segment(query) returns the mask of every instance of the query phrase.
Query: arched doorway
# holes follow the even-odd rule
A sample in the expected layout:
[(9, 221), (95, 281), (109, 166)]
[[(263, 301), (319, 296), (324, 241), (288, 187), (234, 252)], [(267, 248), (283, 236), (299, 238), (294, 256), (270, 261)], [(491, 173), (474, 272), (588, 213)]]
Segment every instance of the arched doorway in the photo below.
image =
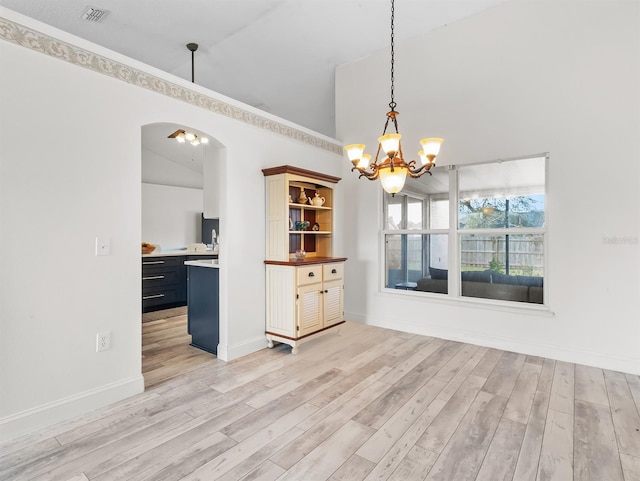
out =
[(180, 124), (168, 123), (154, 123), (142, 127), (141, 178), (141, 240), (156, 247), (149, 255), (142, 255), (142, 370), (145, 380), (145, 387), (155, 385), (213, 359), (213, 355), (192, 346), (187, 321), (187, 297), (185, 260), (218, 257), (212, 246), (212, 237), (219, 239), (220, 188), (218, 184), (220, 176), (220, 164), (224, 157), (225, 149), (221, 143), (203, 131)]

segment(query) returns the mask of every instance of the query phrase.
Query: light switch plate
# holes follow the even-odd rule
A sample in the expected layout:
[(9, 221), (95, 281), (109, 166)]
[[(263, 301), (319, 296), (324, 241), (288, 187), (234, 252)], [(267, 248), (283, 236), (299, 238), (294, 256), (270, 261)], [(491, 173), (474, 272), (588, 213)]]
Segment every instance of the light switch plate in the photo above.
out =
[(106, 256), (110, 255), (110, 239), (106, 238), (102, 238), (96, 237), (95, 250), (95, 256)]

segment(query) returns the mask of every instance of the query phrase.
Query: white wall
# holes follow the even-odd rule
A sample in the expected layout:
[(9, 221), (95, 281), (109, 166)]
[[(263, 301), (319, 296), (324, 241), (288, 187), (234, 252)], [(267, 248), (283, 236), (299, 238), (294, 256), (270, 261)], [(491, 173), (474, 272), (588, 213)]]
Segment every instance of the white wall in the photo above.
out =
[(204, 218), (220, 218), (220, 171), (221, 167), (226, 161), (226, 153), (225, 149), (215, 149), (206, 159), (203, 165), (203, 180), (204, 202)]
[(142, 155), (142, 181), (146, 183), (202, 189), (204, 185), (203, 174), (186, 168), (148, 149), (143, 146)]
[[(415, 293), (387, 293), (380, 290), (383, 268), (380, 236), (381, 190), (378, 184), (358, 179), (344, 168), (345, 205), (354, 206), (345, 213), (345, 234), (348, 239), (345, 303), (346, 317), (378, 325), (640, 374), (639, 242), (640, 74), (640, 3), (620, 1), (511, 1), (413, 40), (396, 45), (396, 100), (405, 153), (418, 151), (418, 140), (431, 135), (446, 138), (438, 163), (455, 164), (550, 152), (549, 177), (548, 267), (545, 279), (550, 314), (525, 313), (520, 310), (500, 310), (435, 299)], [(389, 85), (387, 76), (389, 51), (339, 68), (337, 74), (337, 136), (346, 143), (365, 141), (372, 151), (383, 125)], [(402, 5), (396, 6), (397, 25), (401, 23)], [(364, 279), (360, 284), (348, 279)]]
[(159, 246), (158, 252), (182, 248), (196, 242), (201, 242), (201, 218), (203, 211), (203, 189), (197, 189), (142, 183), (142, 240)]
[[(202, 93), (207, 106), (217, 98), (244, 110), (244, 117), (269, 124), (274, 118), (185, 81), (143, 65), (0, 7), (0, 22), (12, 21), (66, 42), (47, 49), (50, 55), (33, 50), (53, 40), (23, 35), (19, 27), (0, 29), (0, 136), (0, 391), (0, 439), (6, 439), (141, 391), (141, 306), (140, 257), (141, 227), (141, 127), (159, 121), (191, 126), (201, 132), (216, 132), (217, 139), (226, 149), (226, 161), (243, 169), (221, 168), (221, 231), (225, 233), (221, 253), (221, 336), (219, 358), (230, 359), (266, 346), (264, 335), (264, 179), (260, 169), (286, 163), (339, 176), (341, 172), (341, 156), (233, 118), (226, 112), (218, 114), (183, 100)], [(156, 76), (153, 85), (173, 81), (176, 90), (185, 89), (180, 99), (131, 84), (137, 78), (118, 66), (107, 75), (70, 63), (84, 61), (93, 51)], [(95, 335), (102, 331), (112, 331), (112, 349), (95, 353)], [(94, 257), (95, 236), (111, 239), (111, 256)], [(90, 54), (70, 55), (71, 61), (54, 58), (53, 53), (64, 58), (76, 43)], [(291, 125), (299, 135), (308, 132), (282, 120), (274, 129), (285, 132)], [(35, 142), (24, 142), (25, 127)], [(331, 140), (317, 136), (323, 143)]]

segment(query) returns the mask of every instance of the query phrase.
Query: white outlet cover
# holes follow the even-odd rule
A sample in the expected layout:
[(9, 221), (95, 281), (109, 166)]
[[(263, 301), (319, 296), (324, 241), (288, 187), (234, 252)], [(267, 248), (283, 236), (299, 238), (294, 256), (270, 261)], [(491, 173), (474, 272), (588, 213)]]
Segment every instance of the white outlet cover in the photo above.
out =
[(111, 334), (110, 330), (105, 332), (97, 333), (96, 338), (96, 352), (104, 351), (110, 349), (111, 341)]
[(110, 255), (110, 238), (104, 238), (96, 237), (95, 242), (95, 256), (106, 256)]

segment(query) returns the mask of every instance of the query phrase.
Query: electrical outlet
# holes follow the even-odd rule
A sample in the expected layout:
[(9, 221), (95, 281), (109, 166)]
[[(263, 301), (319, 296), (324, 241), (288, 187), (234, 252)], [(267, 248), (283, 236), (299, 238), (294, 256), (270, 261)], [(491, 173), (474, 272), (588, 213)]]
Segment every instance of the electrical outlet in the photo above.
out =
[(111, 331), (97, 333), (96, 338), (96, 352), (104, 351), (110, 349), (111, 341)]

